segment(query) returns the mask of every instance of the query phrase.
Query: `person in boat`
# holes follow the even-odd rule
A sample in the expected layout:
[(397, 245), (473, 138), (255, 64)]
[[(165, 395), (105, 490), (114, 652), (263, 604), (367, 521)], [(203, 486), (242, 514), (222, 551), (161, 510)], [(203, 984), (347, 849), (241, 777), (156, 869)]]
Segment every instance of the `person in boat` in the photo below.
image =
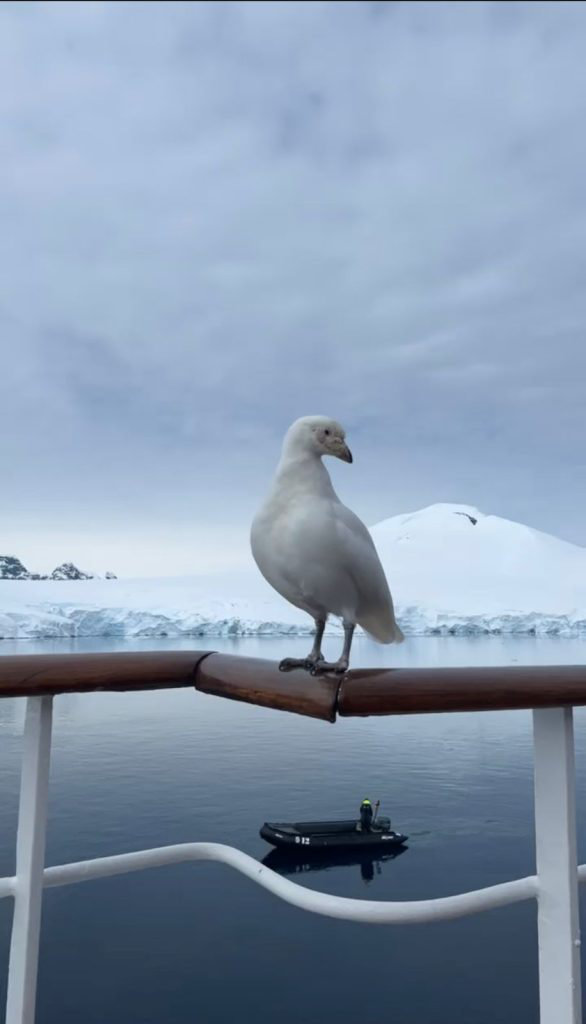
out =
[(371, 801), (366, 797), (362, 802), (360, 808), (360, 826), (362, 831), (368, 832), (372, 831), (373, 811)]

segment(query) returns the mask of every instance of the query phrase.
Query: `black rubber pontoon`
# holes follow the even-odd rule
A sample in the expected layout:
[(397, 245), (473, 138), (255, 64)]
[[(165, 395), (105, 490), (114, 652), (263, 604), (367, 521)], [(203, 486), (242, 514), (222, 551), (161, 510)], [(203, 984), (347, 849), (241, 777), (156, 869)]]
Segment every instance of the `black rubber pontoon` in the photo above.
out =
[(390, 818), (379, 818), (373, 824), (370, 831), (359, 830), (356, 820), (338, 821), (283, 823), (264, 823), (260, 831), (261, 837), (278, 848), (307, 852), (308, 848), (315, 850), (324, 849), (351, 849), (376, 850), (396, 848), (404, 844), (408, 837), (391, 829)]

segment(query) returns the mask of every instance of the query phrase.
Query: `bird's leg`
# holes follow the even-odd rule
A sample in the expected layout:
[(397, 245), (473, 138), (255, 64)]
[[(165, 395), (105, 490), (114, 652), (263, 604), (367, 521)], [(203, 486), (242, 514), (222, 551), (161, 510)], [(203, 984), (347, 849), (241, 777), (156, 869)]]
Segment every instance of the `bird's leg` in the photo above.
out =
[(305, 667), (310, 669), (317, 663), (323, 659), (323, 655), (321, 651), (321, 643), (325, 629), (326, 623), (326, 619), (315, 619), (316, 629), (313, 646), (311, 651), (305, 660)]
[(288, 671), (295, 668), (304, 668), (310, 671), (316, 663), (324, 659), (321, 650), (321, 643), (326, 623), (325, 619), (315, 619), (316, 629), (314, 641), (312, 649), (307, 657), (302, 659), (290, 658), (285, 658), (280, 663), (278, 668), (282, 671)]
[(322, 658), (313, 665), (310, 671), (312, 675), (318, 675), (327, 672), (333, 672), (337, 674), (342, 674), (346, 672), (348, 668), (353, 635), (356, 624), (344, 621), (343, 623), (344, 633), (344, 644), (342, 654), (337, 662), (327, 662)]

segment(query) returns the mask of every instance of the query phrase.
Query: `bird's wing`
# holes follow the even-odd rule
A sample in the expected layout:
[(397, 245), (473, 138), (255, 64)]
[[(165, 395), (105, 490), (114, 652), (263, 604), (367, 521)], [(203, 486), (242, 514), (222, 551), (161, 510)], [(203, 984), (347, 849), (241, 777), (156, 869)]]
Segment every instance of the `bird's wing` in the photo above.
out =
[(340, 560), (351, 577), (355, 586), (358, 598), (356, 613), (357, 621), (377, 639), (383, 642), (399, 641), (403, 636), (395, 621), (393, 603), (386, 577), (372, 538), (367, 528), (355, 514), (340, 502), (335, 502), (332, 508)]

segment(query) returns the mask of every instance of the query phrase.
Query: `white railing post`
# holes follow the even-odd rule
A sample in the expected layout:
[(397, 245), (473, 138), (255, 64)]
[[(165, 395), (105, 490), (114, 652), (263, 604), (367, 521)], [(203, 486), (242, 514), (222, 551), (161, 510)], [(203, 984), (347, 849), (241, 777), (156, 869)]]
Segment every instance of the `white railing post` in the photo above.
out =
[(575, 771), (572, 708), (537, 709), (533, 710), (534, 740), (536, 854), (538, 882), (538, 912), (540, 1024), (581, 1024), (580, 930), (579, 920), (575, 796)]
[(6, 1017), (6, 1024), (34, 1024), (43, 881), (52, 723), (52, 696), (28, 697), (25, 721), (16, 856), (15, 902), (10, 953)]

